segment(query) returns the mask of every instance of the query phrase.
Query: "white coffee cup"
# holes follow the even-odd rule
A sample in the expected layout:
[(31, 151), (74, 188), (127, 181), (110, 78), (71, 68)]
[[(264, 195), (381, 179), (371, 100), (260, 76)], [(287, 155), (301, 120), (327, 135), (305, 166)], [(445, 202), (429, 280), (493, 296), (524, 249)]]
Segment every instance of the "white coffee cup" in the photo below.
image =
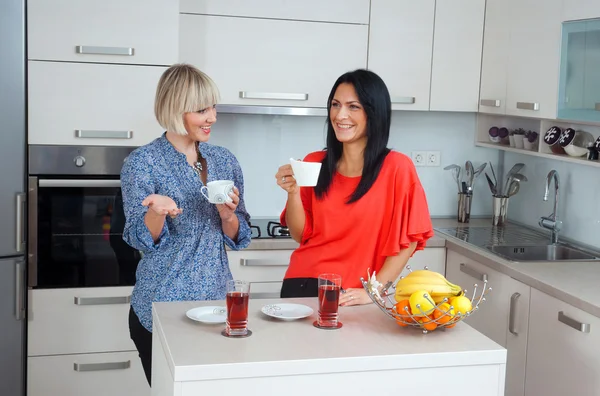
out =
[(313, 187), (317, 185), (317, 183), (321, 167), (321, 162), (309, 162), (301, 161), (290, 158), (290, 164), (291, 164), (295, 179), (298, 186)]
[(202, 186), (200, 192), (210, 203), (215, 204), (223, 204), (226, 202), (232, 202), (232, 198), (228, 195), (233, 191), (234, 186), (234, 182), (229, 180), (218, 180), (214, 181), (208, 182), (206, 186)]

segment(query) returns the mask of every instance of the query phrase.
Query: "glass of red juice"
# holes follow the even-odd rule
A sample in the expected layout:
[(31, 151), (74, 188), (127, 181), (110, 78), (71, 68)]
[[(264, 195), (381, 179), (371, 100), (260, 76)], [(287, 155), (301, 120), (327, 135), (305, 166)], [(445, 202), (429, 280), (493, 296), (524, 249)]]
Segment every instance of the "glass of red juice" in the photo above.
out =
[(339, 299), (342, 279), (340, 275), (328, 273), (329, 274), (322, 274), (318, 276), (318, 299), (319, 303), (317, 323), (317, 327), (328, 328), (338, 328), (340, 324), (338, 320), (338, 313)]
[(248, 333), (247, 322), (248, 324), (248, 308), (250, 287), (250, 283), (246, 281), (236, 280), (229, 280), (227, 283), (227, 292), (226, 296), (227, 314), (225, 333), (229, 336), (246, 336)]

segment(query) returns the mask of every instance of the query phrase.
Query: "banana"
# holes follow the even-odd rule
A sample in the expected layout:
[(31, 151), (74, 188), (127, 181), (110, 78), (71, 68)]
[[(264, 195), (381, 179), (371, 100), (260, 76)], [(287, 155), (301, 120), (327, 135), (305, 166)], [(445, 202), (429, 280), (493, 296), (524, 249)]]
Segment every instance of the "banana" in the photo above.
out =
[(461, 287), (450, 282), (442, 275), (436, 272), (428, 270), (417, 270), (410, 273), (405, 277), (398, 281), (396, 285), (395, 297), (396, 301), (407, 299), (416, 291), (424, 290), (428, 292), (435, 302), (439, 302), (446, 298), (461, 295), (462, 291)]

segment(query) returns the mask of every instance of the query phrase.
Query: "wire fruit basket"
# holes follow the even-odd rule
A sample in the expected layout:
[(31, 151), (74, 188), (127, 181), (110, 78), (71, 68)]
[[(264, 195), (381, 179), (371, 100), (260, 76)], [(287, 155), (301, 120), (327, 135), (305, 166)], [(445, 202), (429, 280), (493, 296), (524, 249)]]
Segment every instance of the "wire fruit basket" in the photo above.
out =
[[(457, 297), (467, 298), (470, 302), (470, 310), (459, 309), (453, 305), (455, 297), (433, 298), (426, 292), (421, 296), (428, 308), (422, 308), (422, 304), (417, 304), (412, 308), (406, 304), (402, 305), (395, 300), (396, 285), (389, 281), (385, 286), (377, 281), (374, 272), (366, 281), (361, 276), (361, 283), (372, 301), (390, 318), (394, 320), (402, 327), (413, 327), (421, 329), (425, 334), (438, 328), (443, 329), (454, 327), (457, 323), (467, 318), (479, 309), (480, 304), (486, 300), (485, 296), (493, 289), (487, 286), (487, 279), (483, 279), (483, 285), (474, 284), (470, 299), (467, 295), (468, 291), (464, 289)], [(408, 264), (406, 268), (410, 273), (414, 272)], [(429, 271), (428, 266), (423, 269)]]

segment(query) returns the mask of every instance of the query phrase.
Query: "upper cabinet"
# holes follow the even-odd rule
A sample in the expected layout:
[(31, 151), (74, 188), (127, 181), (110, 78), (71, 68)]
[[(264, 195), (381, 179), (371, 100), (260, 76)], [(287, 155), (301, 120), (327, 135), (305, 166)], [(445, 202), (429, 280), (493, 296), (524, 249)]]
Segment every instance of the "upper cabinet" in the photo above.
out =
[(564, 0), (563, 11), (563, 21), (579, 20), (583, 19), (587, 19), (600, 18), (600, 2), (592, 0)]
[(220, 90), (222, 104), (233, 105), (257, 105), (303, 107), (325, 107), (330, 90), (336, 80), (341, 74), (354, 69), (367, 67), (368, 25), (301, 21), (204, 15), (180, 14), (180, 61), (193, 64), (213, 78)]
[(103, 1), (83, 0), (27, 0), (28, 34), (28, 59), (36, 60), (161, 65), (169, 65), (177, 61), (178, 21), (179, 3), (175, 0), (107, 0)]
[(562, 37), (558, 110), (558, 118), (572, 120), (600, 122), (600, 19), (563, 22)]
[(194, 14), (259, 18), (296, 20), (364, 24), (369, 24), (369, 0), (305, 0), (301, 1), (291, 0), (262, 0), (258, 1), (236, 0), (180, 0), (180, 13)]
[(391, 96), (393, 110), (429, 110), (431, 71), (435, 5), (435, 0), (422, 0), (418, 2), (411, 0), (371, 0), (371, 17), (369, 37), (368, 68), (376, 73), (385, 81)]
[(509, 0), (511, 17), (505, 21), (511, 25), (509, 47), (506, 114), (551, 119), (556, 118), (556, 111), (558, 95), (558, 81), (560, 57), (560, 43), (563, 0)]
[(437, 0), (436, 4), (431, 81), (430, 111), (458, 111), (477, 112), (478, 106), (485, 6), (485, 0)]

